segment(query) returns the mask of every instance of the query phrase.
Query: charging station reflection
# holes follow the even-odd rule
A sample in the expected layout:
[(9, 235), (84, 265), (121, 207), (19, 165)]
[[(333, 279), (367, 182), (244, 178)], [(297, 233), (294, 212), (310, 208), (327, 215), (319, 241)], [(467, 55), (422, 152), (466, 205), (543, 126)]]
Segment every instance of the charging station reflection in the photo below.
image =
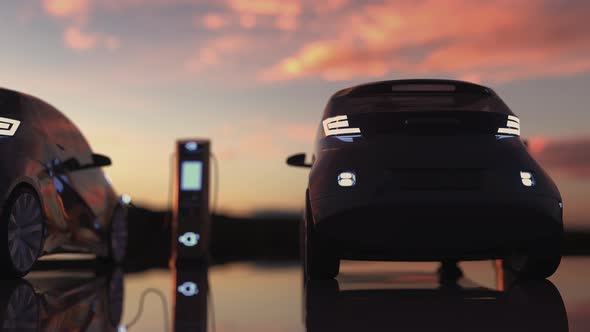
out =
[(124, 290), (122, 271), (117, 271), (98, 275), (88, 272), (78, 272), (38, 274), (33, 273), (26, 279), (0, 281), (0, 321), (1, 331), (118, 331), (119, 323), (122, 315)]
[(402, 274), (396, 277), (386, 276), (379, 283), (373, 275), (369, 282), (362, 276), (353, 277), (348, 280), (309, 281), (305, 289), (305, 324), (308, 332), (327, 331), (463, 331), (505, 331), (568, 332), (567, 314), (561, 295), (555, 286), (548, 280), (521, 282), (515, 281), (501, 271), (496, 276), (503, 279), (497, 281), (497, 289), (485, 288), (463, 278), (453, 283), (446, 280), (437, 280), (436, 275), (418, 274)]
[(173, 320), (173, 331), (180, 332), (188, 331), (195, 332), (206, 332), (208, 327), (208, 295), (209, 290), (208, 271), (207, 267), (203, 265), (189, 268), (174, 269), (175, 278), (175, 282), (173, 286), (173, 297), (174, 301), (173, 306), (174, 313)]

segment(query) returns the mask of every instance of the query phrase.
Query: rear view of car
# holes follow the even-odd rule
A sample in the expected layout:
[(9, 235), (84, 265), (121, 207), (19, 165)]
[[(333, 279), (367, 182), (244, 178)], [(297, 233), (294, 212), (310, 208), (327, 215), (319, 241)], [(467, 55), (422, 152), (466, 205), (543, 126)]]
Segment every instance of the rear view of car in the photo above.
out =
[[(331, 278), (338, 274), (339, 259), (423, 261), (449, 261), (505, 258), (506, 266), (524, 278), (546, 278), (556, 270), (560, 261), (560, 244), (563, 230), (561, 197), (555, 184), (531, 156), (520, 136), (521, 121), (492, 89), (471, 83), (446, 80), (399, 80), (367, 84), (339, 91), (331, 98), (324, 112), (320, 126), (306, 196), (306, 211), (304, 227), (304, 256), (306, 272), (309, 278)], [(302, 155), (289, 158), (290, 165), (305, 166)]]

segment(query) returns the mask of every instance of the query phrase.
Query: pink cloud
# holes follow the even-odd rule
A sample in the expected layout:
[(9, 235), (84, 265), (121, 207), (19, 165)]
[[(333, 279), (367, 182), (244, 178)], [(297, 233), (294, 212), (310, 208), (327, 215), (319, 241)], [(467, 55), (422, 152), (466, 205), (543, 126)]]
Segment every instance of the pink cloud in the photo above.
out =
[(256, 16), (248, 14), (241, 14), (240, 17), (239, 21), (241, 26), (244, 28), (249, 29), (253, 28), (256, 26), (257, 22)]
[(96, 37), (91, 35), (86, 34), (76, 27), (70, 27), (65, 30), (64, 35), (64, 41), (66, 45), (70, 48), (75, 50), (82, 51), (91, 49), (95, 48), (98, 42)]
[(201, 46), (196, 54), (188, 59), (185, 66), (191, 73), (197, 73), (210, 68), (222, 65), (229, 61), (234, 61), (240, 58), (245, 53), (252, 52), (254, 51), (253, 46), (255, 42), (253, 39), (242, 35), (227, 35), (222, 37), (210, 40), (202, 45)]
[(301, 2), (297, 0), (228, 0), (228, 6), (235, 11), (242, 13), (256, 15), (260, 15), (281, 16), (279, 15), (296, 16), (301, 14), (302, 8)]
[(86, 51), (97, 48), (105, 48), (110, 50), (114, 50), (120, 48), (120, 42), (116, 37), (99, 34), (94, 34), (85, 32), (81, 29), (75, 26), (70, 26), (64, 32), (64, 43), (69, 48), (76, 51)]
[[(182, 6), (196, 11), (195, 25), (216, 34), (210, 37), (201, 29), (199, 48), (182, 67), (189, 74), (216, 66), (224, 71), (245, 70), (239, 76), (248, 80), (255, 78), (265, 81), (295, 80), (308, 78), (329, 80), (378, 79), (393, 76), (447, 76), (481, 82), (490, 81), (499, 82), (549, 76), (562, 76), (590, 71), (590, 19), (590, 3), (582, 1), (560, 2), (526, 0), (522, 1), (496, 0), (444, 0), (384, 0), (380, 2), (355, 2), (348, 0), (225, 0), (220, 2), (211, 0), (41, 0), (47, 14), (79, 29), (64, 32), (67, 46), (78, 51), (103, 47), (115, 50), (121, 42), (118, 38), (102, 39), (88, 28), (96, 17), (145, 7), (153, 8)], [(219, 44), (233, 38), (238, 45), (230, 46)], [(234, 39), (236, 34), (249, 41), (250, 46)], [(198, 9), (206, 7), (214, 11), (203, 14)], [(178, 45), (178, 49), (186, 50), (185, 45)]]
[(299, 16), (302, 14), (303, 6), (299, 0), (228, 0), (228, 8), (242, 17), (249, 17), (244, 23), (251, 23), (259, 17), (269, 17), (274, 18), (275, 26), (281, 30), (295, 30), (298, 25)]
[(203, 26), (210, 30), (218, 30), (223, 28), (229, 25), (228, 19), (223, 15), (221, 14), (213, 13), (209, 13), (203, 17), (201, 22)]
[[(266, 80), (286, 80), (310, 77), (319, 77), (330, 80), (343, 80), (361, 77), (381, 77), (394, 72), (403, 75), (420, 75), (443, 74), (459, 77), (475, 77), (480, 79), (501, 81), (540, 76), (550, 76), (581, 72), (590, 70), (590, 38), (586, 31), (590, 31), (590, 25), (585, 17), (590, 14), (590, 4), (582, 2), (564, 3), (560, 6), (546, 1), (478, 1), (456, 0), (443, 2), (431, 0), (419, 1), (390, 1), (380, 4), (358, 6), (347, 14), (326, 19), (325, 27), (334, 25), (335, 36), (307, 40), (299, 50), (261, 73), (260, 77)], [(455, 19), (459, 14), (462, 19)]]
[(344, 7), (349, 4), (349, 0), (326, 0), (320, 1), (312, 0), (307, 4), (311, 7), (317, 12), (320, 13), (327, 13), (329, 12), (338, 10)]
[(43, 0), (43, 6), (47, 13), (53, 16), (63, 18), (78, 18), (86, 15), (90, 8), (91, 4), (91, 0)]
[(542, 137), (537, 137), (529, 139), (529, 149), (538, 162), (549, 170), (553, 170), (569, 177), (590, 177), (590, 136), (586, 137), (579, 137), (555, 139)]

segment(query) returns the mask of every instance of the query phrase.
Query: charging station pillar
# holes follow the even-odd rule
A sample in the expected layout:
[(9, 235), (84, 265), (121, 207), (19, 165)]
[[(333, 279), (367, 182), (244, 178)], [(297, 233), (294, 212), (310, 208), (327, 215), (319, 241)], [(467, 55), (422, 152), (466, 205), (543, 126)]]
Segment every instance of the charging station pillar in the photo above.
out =
[(183, 140), (177, 141), (176, 152), (176, 162), (175, 191), (173, 209), (172, 232), (172, 263), (177, 264), (182, 261), (189, 260), (207, 260), (209, 250), (210, 236), (209, 185), (210, 163), (210, 140), (197, 139), (195, 140)]
[(178, 332), (208, 332), (208, 294), (209, 290), (208, 279), (208, 271), (206, 266), (197, 266), (191, 269), (175, 270), (176, 277), (175, 280), (173, 297), (174, 301), (173, 306), (173, 331)]

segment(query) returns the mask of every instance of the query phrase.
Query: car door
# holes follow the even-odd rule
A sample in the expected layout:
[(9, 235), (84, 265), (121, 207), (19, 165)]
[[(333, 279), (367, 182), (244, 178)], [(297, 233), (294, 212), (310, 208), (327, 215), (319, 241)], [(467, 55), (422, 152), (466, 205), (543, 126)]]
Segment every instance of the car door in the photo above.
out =
[(40, 112), (49, 145), (55, 149), (55, 157), (49, 166), (55, 189), (59, 202), (63, 206), (66, 228), (60, 232), (66, 234), (59, 245), (63, 251), (89, 251), (99, 240), (93, 227), (95, 216), (79, 192), (75, 183), (77, 170), (71, 167), (73, 161), (86, 160), (77, 151), (80, 144), (76, 142), (75, 130), (77, 130), (69, 120), (58, 111), (47, 104), (42, 105)]
[(80, 170), (71, 170), (69, 173), (70, 184), (72, 188), (80, 197), (88, 211), (88, 216), (84, 215), (84, 222), (79, 230), (78, 239), (81, 245), (93, 247), (97, 250), (106, 243), (109, 225), (110, 213), (112, 206), (114, 194), (101, 168), (94, 163), (94, 155), (88, 143), (79, 130), (72, 123), (70, 132), (71, 138), (69, 148), (73, 150), (74, 157), (82, 167)]

